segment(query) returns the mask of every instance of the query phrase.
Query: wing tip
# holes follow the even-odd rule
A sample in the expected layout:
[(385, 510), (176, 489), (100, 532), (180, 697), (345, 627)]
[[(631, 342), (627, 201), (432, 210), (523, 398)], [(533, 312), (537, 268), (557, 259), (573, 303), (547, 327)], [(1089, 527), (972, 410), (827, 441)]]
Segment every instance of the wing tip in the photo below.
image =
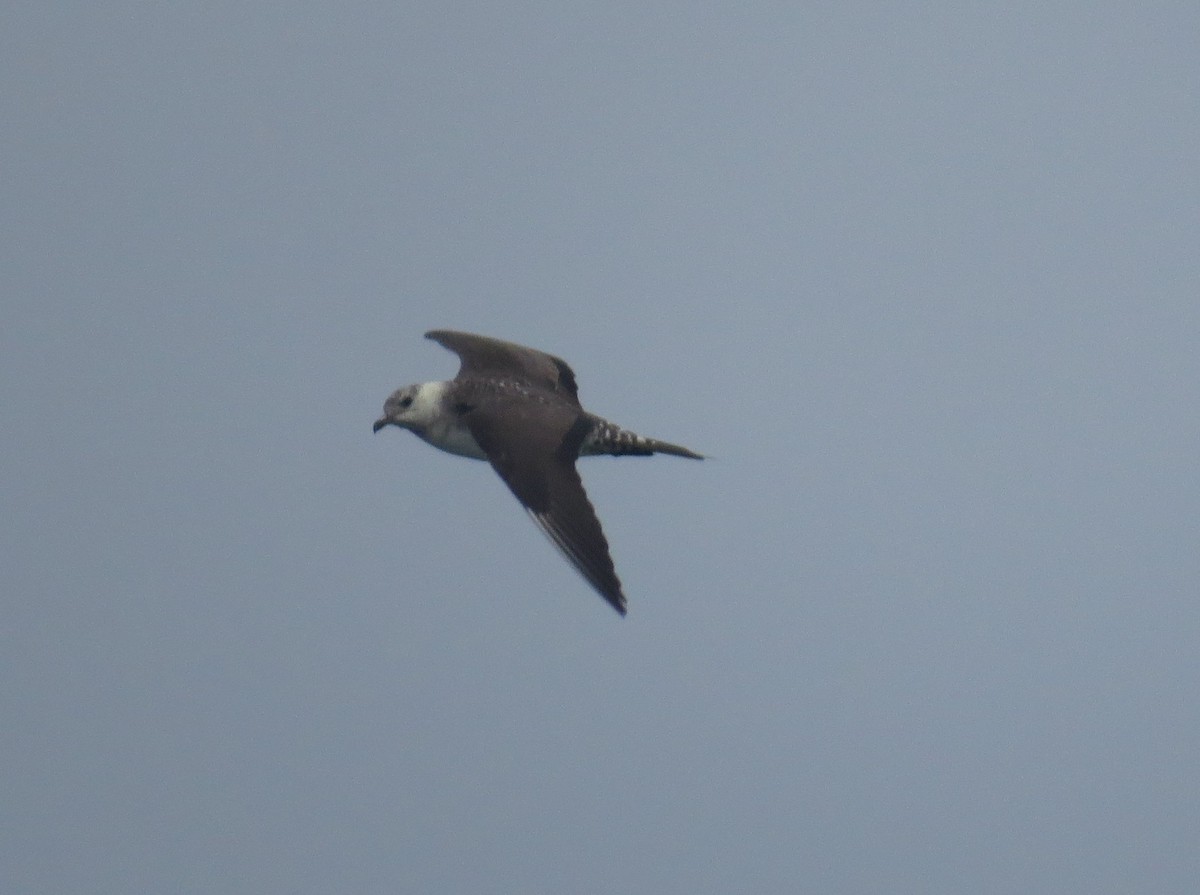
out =
[(625, 618), (627, 614), (627, 604), (623, 594), (618, 594), (615, 600), (614, 599), (602, 594), (619, 615), (621, 618)]
[(594, 560), (590, 562), (579, 551), (577, 544), (565, 536), (557, 526), (553, 525), (549, 514), (535, 511), (526, 505), (525, 510), (537, 527), (568, 562), (601, 597), (623, 618), (627, 613), (627, 602), (608, 552), (608, 546), (600, 532), (603, 557), (599, 566)]

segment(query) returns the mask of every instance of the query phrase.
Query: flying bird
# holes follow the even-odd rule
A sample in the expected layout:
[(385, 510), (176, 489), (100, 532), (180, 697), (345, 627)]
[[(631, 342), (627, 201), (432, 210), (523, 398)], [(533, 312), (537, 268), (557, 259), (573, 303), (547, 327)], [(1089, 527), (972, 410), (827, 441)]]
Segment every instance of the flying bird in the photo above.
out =
[(704, 457), (682, 446), (635, 434), (584, 410), (578, 398), (575, 375), (564, 360), (549, 354), (495, 338), (437, 329), (424, 335), (458, 355), (461, 363), (457, 376), (451, 381), (418, 383), (398, 389), (385, 400), (383, 416), (373, 424), (374, 433), (389, 425), (407, 429), (438, 449), (460, 456), (488, 461), (545, 535), (586, 580), (623, 617), (628, 607), (600, 523), (588, 498), (575, 465), (579, 456), (668, 454), (699, 460)]

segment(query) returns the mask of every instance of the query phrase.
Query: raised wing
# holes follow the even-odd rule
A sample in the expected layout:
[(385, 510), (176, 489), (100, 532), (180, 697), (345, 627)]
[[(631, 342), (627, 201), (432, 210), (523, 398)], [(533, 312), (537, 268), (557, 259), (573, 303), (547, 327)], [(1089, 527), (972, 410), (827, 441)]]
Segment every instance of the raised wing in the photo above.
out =
[(555, 356), (510, 342), (462, 332), (435, 330), (424, 334), (459, 356), (461, 364), (457, 379), (477, 377), (502, 379), (506, 378), (521, 379), (548, 390), (560, 393), (578, 407), (577, 386), (574, 373), (566, 362)]

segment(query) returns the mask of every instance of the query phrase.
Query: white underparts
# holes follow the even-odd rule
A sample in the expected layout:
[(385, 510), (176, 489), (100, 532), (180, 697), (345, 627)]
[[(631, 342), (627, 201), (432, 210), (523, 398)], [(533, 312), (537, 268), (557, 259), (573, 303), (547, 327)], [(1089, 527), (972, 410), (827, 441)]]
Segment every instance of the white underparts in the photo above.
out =
[(439, 449), (449, 453), (473, 459), (486, 460), (487, 456), (479, 446), (468, 428), (460, 418), (446, 409), (443, 402), (443, 396), (451, 384), (447, 382), (429, 382), (419, 386), (410, 407), (401, 422), (410, 421), (412, 430), (426, 442)]

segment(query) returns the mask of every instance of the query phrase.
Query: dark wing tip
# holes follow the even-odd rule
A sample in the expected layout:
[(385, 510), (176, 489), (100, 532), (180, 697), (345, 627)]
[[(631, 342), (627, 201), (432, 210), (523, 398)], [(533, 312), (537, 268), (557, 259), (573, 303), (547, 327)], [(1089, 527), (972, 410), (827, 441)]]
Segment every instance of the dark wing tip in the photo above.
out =
[(625, 618), (627, 614), (627, 605), (625, 601), (624, 595), (619, 593), (614, 595), (601, 592), (601, 596), (607, 601), (619, 615), (620, 617)]
[(598, 520), (588, 503), (586, 515), (571, 520), (559, 513), (535, 511), (526, 506), (529, 516), (557, 549), (603, 599), (624, 618), (627, 611), (627, 602), (618, 579)]

